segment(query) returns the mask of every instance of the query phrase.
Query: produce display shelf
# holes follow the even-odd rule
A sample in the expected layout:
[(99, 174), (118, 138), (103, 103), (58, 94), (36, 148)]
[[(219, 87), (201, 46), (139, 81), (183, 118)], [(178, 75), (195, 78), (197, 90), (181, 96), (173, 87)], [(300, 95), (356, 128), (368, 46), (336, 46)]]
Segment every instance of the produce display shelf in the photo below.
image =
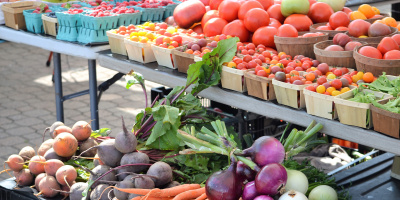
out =
[[(245, 95), (241, 93), (227, 90), (216, 87), (211, 87), (200, 93), (199, 96), (244, 110), (254, 113), (272, 118), (279, 119), (295, 124), (306, 127), (313, 119), (323, 124), (324, 128), (321, 132), (339, 138), (355, 142), (370, 147), (400, 155), (400, 140), (382, 134), (374, 131), (342, 124), (338, 121), (334, 120), (330, 120), (307, 114), (305, 110), (296, 110), (276, 103), (276, 101), (269, 102), (261, 100)], [(112, 54), (110, 50), (99, 52), (98, 62), (100, 66), (123, 73), (127, 73), (133, 70), (142, 74), (146, 80), (158, 83), (169, 87), (182, 86), (186, 84), (186, 75), (175, 70), (160, 66), (156, 62), (144, 64), (129, 60), (126, 56)]]

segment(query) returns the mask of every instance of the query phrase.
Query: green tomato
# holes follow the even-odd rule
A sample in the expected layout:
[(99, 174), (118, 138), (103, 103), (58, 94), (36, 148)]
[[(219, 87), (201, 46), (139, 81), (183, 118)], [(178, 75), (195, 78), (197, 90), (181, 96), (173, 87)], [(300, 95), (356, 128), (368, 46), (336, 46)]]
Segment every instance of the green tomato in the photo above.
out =
[(318, 0), (318, 2), (322, 2), (326, 3), (331, 6), (331, 8), (335, 11), (333, 12), (341, 11), (345, 5), (346, 1), (347, 0)]
[(292, 14), (305, 14), (305, 15), (309, 12), (310, 4), (308, 0), (282, 0), (281, 5), (281, 12), (283, 16), (287, 17)]

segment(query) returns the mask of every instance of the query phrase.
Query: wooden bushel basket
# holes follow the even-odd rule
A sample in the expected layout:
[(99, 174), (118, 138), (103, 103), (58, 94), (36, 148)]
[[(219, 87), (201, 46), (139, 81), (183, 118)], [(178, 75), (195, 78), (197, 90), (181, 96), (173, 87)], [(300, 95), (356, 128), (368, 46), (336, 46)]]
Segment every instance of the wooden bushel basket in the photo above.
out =
[(350, 68), (356, 69), (356, 64), (353, 55), (353, 51), (328, 51), (324, 50), (327, 46), (333, 45), (333, 41), (331, 40), (327, 40), (329, 41), (323, 41), (315, 44), (314, 47), (314, 52), (317, 60), (322, 63), (326, 63), (330, 66), (334, 66)]
[[(370, 110), (371, 104), (369, 103), (362, 103), (346, 100), (354, 97), (353, 91), (354, 89), (339, 95), (334, 98), (335, 107), (338, 114), (339, 121), (343, 124), (351, 125), (369, 129), (373, 127), (372, 115)], [(363, 92), (373, 93), (377, 98), (384, 100), (392, 97), (392, 95), (387, 94), (366, 89), (364, 89)], [(368, 119), (368, 115), (370, 116)]]
[(335, 108), (334, 107), (334, 96), (333, 96), (322, 94), (305, 89), (303, 89), (303, 92), (305, 99), (307, 113), (313, 115), (328, 119), (336, 119), (338, 116)]
[(240, 92), (242, 93), (246, 91), (247, 88), (246, 87), (244, 79), (244, 71), (242, 70), (235, 69), (224, 66), (222, 68), (221, 78), (221, 82), (222, 88), (224, 88)]
[(173, 62), (172, 55), (172, 49), (170, 49), (159, 47), (153, 44), (152, 43), (151, 47), (156, 58), (157, 62), (160, 66), (164, 66), (169, 68), (174, 69), (176, 68)]
[(188, 69), (191, 64), (195, 63), (194, 56), (195, 58), (195, 55), (182, 52), (176, 49), (174, 49), (173, 52), (173, 61), (175, 66), (178, 70), (178, 71), (186, 74)]
[[(276, 99), (275, 94), (274, 88), (272, 84), (272, 79), (256, 75), (248, 71), (244, 73), (248, 95), (256, 97), (261, 99), (268, 100), (272, 100)], [(250, 70), (253, 71), (255, 70)]]
[(26, 28), (25, 19), (23, 14), (23, 10), (35, 9), (38, 6), (40, 6), (41, 2), (29, 1), (26, 1), (22, 2), (15, 2), (1, 5), (1, 9), (3, 10), (5, 22), (5, 25), (11, 28), (18, 30), (20, 29), (25, 30)]
[(377, 77), (381, 75), (384, 71), (388, 75), (394, 75), (396, 76), (400, 74), (400, 59), (396, 60), (392, 60), (378, 59), (367, 57), (363, 55), (362, 55), (357, 51), (364, 46), (371, 46), (376, 47), (379, 45), (377, 44), (366, 44), (368, 45), (363, 45), (354, 49), (353, 54), (355, 61), (357, 69), (357, 71), (362, 71), (374, 73), (372, 74)]
[(316, 23), (318, 24), (314, 24), (310, 26), (310, 32), (314, 32), (312, 33), (318, 32), (327, 33), (329, 36), (330, 41), (332, 39), (333, 39), (334, 36), (339, 33), (344, 33), (347, 31), (343, 31), (327, 30), (318, 30), (317, 28), (321, 26), (325, 26), (327, 24), (325, 23)]
[(132, 60), (143, 63), (146, 63), (155, 62), (156, 60), (155, 56), (151, 47), (151, 44), (147, 43), (144, 43), (134, 42), (125, 38), (124, 41), (129, 59)]
[(127, 54), (127, 49), (124, 40), (127, 36), (120, 35), (112, 33), (110, 32), (112, 31), (107, 31), (106, 33), (108, 37), (111, 51), (113, 53), (124, 55), (126, 56)]
[(57, 36), (58, 26), (58, 22), (57, 18), (54, 18), (46, 16), (46, 14), (44, 14), (42, 15), (43, 27), (45, 34), (55, 36), (55, 37)]
[[(375, 105), (371, 105), (372, 117), (373, 122), (374, 126), (374, 130), (381, 133), (397, 138), (400, 138), (400, 114), (391, 112), (374, 106)], [(379, 102), (379, 103), (384, 104), (386, 104), (389, 100), (390, 99), (386, 99)], [(396, 99), (394, 98), (389, 98), (392, 99)]]
[[(274, 36), (274, 41), (278, 52), (284, 52), (289, 55), (293, 57), (297, 55), (303, 55), (307, 57), (314, 58), (315, 60), (314, 48), (314, 44), (318, 43), (319, 42), (324, 41), (329, 39), (329, 35), (325, 33), (326, 34), (322, 36), (310, 37), (284, 37)], [(302, 33), (298, 36), (305, 34), (306, 33)]]
[(346, 34), (350, 37), (352, 41), (357, 41), (363, 43), (363, 42), (366, 43), (370, 44), (375, 43), (380, 43), (381, 40), (385, 37), (390, 37), (398, 33), (398, 29), (390, 26), (391, 32), (392, 33), (384, 36), (373, 37), (361, 38), (351, 36), (348, 31), (344, 33)]
[(279, 81), (273, 78), (272, 82), (274, 89), (276, 98), (279, 104), (285, 105), (294, 108), (299, 109), (304, 108), (306, 107), (305, 100), (303, 92), (303, 89), (309, 85), (310, 84), (304, 85), (296, 85)]

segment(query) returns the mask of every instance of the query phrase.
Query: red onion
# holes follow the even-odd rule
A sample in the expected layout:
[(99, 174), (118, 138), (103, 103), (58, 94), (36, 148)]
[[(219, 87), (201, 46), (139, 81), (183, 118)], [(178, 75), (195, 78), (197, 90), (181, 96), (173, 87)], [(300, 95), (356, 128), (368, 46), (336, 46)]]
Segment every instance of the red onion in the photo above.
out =
[(251, 156), (253, 161), (258, 165), (261, 167), (271, 163), (282, 163), (284, 159), (285, 155), (285, 151), (283, 145), (276, 139), (272, 137), (266, 136), (262, 136), (256, 140), (250, 148), (243, 150), (244, 157), (245, 156)]
[(275, 200), (273, 198), (267, 195), (262, 195), (258, 196), (255, 198), (253, 199), (256, 200)]
[(252, 200), (259, 195), (256, 190), (255, 183), (255, 181), (250, 181), (252, 182), (248, 182), (245, 186), (243, 191), (242, 198), (244, 200)]
[(259, 194), (272, 195), (277, 195), (281, 188), (285, 186), (287, 179), (287, 173), (284, 167), (281, 165), (277, 163), (273, 163), (271, 164), (265, 165), (258, 173), (256, 177), (255, 182), (256, 189)]
[(227, 170), (217, 172), (213, 174), (207, 179), (205, 187), (207, 196), (209, 200), (237, 200), (241, 197), (242, 193), (243, 183), (240, 178), (236, 174), (236, 167), (237, 163), (233, 161)]
[(256, 172), (252, 170), (246, 165), (241, 161), (238, 161), (237, 163), (236, 174), (243, 180), (253, 181), (255, 179), (256, 173)]

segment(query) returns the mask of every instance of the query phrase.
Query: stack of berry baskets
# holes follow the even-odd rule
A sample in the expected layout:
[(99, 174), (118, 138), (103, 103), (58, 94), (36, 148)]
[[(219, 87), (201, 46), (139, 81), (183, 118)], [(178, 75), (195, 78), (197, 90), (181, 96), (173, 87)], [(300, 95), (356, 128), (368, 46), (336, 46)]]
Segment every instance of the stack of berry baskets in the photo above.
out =
[(151, 44), (154, 43), (155, 37), (155, 33), (151, 31), (145, 30), (138, 30), (131, 32), (128, 38), (124, 38), (124, 41), (129, 60), (133, 60), (138, 62), (145, 63), (155, 62), (156, 58), (153, 52)]
[(114, 8), (114, 4), (107, 4), (106, 2), (102, 2), (99, 6), (95, 7), (93, 11), (89, 14), (82, 14), (81, 17), (82, 28), (79, 31), (78, 42), (86, 44), (88, 43), (107, 42), (108, 38), (106, 32), (107, 31), (118, 27), (118, 21), (119, 17), (118, 14), (112, 12)]
[(81, 27), (81, 13), (85, 12), (83, 11), (85, 10), (77, 8), (75, 9), (69, 9), (68, 11), (60, 12), (56, 12), (56, 16), (58, 21), (59, 27), (58, 25), (58, 30), (56, 38), (59, 40), (61, 40), (73, 42), (77, 41), (79, 32), (79, 30)]
[(47, 4), (42, 3), (34, 9), (27, 10), (23, 10), (23, 13), (27, 30), (30, 32), (38, 34), (40, 34), (44, 33), (42, 17), (43, 12), (44, 13), (49, 13), (53, 12), (49, 7)]
[(142, 12), (141, 19), (142, 22), (146, 22), (148, 21), (155, 22), (159, 22), (163, 21), (164, 14), (165, 8), (160, 4), (162, 3), (152, 0), (144, 0), (142, 1), (137, 1), (138, 3), (134, 8)]
[(128, 56), (124, 40), (125, 38), (129, 38), (130, 34), (135, 31), (136, 31), (140, 30), (134, 25), (132, 24), (128, 26), (120, 26), (119, 28), (107, 31), (106, 33), (108, 37), (109, 42), (111, 51), (113, 53)]
[(170, 32), (166, 31), (163, 35), (158, 35), (156, 39), (154, 44), (152, 44), (152, 48), (157, 60), (158, 64), (166, 67), (175, 69), (177, 67), (174, 62), (173, 57), (172, 55), (175, 48), (178, 48), (182, 46), (182, 37), (174, 30), (170, 29)]

